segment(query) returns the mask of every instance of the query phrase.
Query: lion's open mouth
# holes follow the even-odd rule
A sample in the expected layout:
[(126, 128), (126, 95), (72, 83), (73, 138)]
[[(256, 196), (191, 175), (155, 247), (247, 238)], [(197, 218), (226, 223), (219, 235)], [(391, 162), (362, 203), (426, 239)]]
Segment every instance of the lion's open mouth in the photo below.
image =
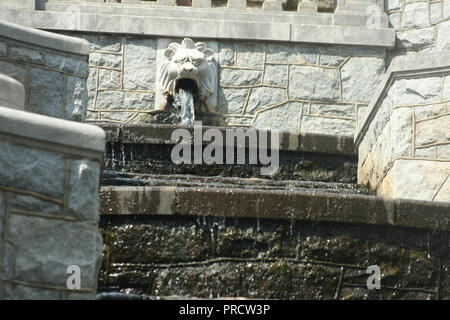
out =
[(198, 97), (199, 91), (198, 85), (196, 81), (192, 79), (186, 78), (183, 78), (176, 80), (175, 89), (176, 94), (178, 94), (179, 90), (182, 89), (185, 91), (190, 92), (194, 97)]

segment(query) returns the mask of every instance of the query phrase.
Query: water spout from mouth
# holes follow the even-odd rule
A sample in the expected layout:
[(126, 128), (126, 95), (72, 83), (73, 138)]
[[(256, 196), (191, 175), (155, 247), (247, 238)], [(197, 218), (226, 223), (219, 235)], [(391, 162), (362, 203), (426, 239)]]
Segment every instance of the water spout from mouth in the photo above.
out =
[(198, 89), (194, 81), (189, 79), (182, 79), (177, 82), (177, 94), (174, 101), (173, 105), (178, 111), (181, 125), (193, 125), (195, 120), (195, 106), (194, 108), (195, 101), (195, 97), (197, 93)]
[(184, 89), (180, 89), (175, 99), (174, 104), (175, 108), (179, 111), (179, 115), (181, 119), (180, 124), (183, 125), (193, 125), (195, 120), (194, 111), (194, 98), (193, 94), (189, 91), (185, 91)]

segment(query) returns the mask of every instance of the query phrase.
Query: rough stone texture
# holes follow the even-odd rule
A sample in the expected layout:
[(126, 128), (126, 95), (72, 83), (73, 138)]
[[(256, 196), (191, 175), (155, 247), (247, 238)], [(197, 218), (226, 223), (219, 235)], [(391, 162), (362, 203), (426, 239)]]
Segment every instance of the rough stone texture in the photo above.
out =
[(258, 113), (255, 119), (253, 126), (257, 128), (273, 130), (286, 130), (292, 132), (298, 132), (298, 126), (300, 119), (300, 115), (302, 104), (297, 102), (289, 102), (277, 107), (268, 109)]
[[(99, 69), (99, 81), (98, 88), (101, 89), (120, 89), (121, 85), (121, 75), (120, 71), (111, 70), (107, 69)], [(98, 70), (93, 68), (92, 68), (92, 70)], [(95, 89), (95, 84), (93, 84), (93, 85)]]
[(9, 239), (16, 244), (16, 257), (14, 274), (15, 278), (25, 282), (46, 284), (63, 288), (66, 287), (66, 281), (68, 277), (66, 270), (69, 265), (77, 264), (80, 268), (82, 273), (81, 284), (83, 288), (96, 288), (96, 271), (97, 266), (94, 262), (98, 259), (102, 249), (97, 227), (79, 222), (70, 222), (45, 219), (38, 217), (32, 217), (13, 215), (7, 223)]
[(29, 109), (30, 111), (59, 118), (64, 118), (63, 103), (63, 83), (64, 79), (63, 75), (57, 72), (38, 69), (32, 69), (30, 72), (31, 82), (30, 89), (30, 96), (32, 97), (29, 101)]
[(442, 78), (440, 77), (423, 77), (425, 78), (407, 79), (400, 79), (393, 84), (389, 91), (389, 97), (394, 106), (403, 105), (409, 105), (439, 101), (440, 97)]
[(144, 39), (132, 38), (126, 40), (124, 52), (124, 65), (123, 84), (125, 89), (134, 89), (151, 90), (155, 81), (156, 67), (155, 61), (156, 57), (156, 41), (152, 39)]
[(239, 43), (235, 46), (236, 54), (236, 60), (237, 58), (236, 65), (238, 67), (249, 67), (262, 68), (264, 63), (264, 43), (259, 43), (243, 42)]
[(450, 201), (450, 195), (445, 188), (443, 189), (443, 184), (450, 173), (450, 163), (444, 162), (417, 160), (396, 160), (391, 169), (391, 174), (385, 178), (384, 184), (389, 184), (391, 189), (389, 194), (384, 194), (380, 193), (381, 196), (394, 196), (398, 198), (424, 200), (429, 200)]
[(61, 214), (62, 205), (54, 203), (40, 199), (34, 196), (15, 194), (11, 194), (9, 201), (10, 201), (10, 206), (11, 210), (15, 210), (28, 211), (32, 208), (37, 212), (56, 216)]
[(271, 65), (270, 64), (265, 66), (265, 68), (263, 84), (273, 85), (280, 86), (286, 86), (288, 81), (287, 77), (287, 73), (288, 67), (289, 66)]
[(68, 214), (81, 221), (90, 221), (97, 222), (97, 217), (92, 215), (93, 212), (98, 212), (99, 207), (98, 200), (90, 195), (95, 194), (99, 187), (99, 182), (100, 170), (99, 163), (86, 160), (77, 160), (72, 163), (70, 169), (70, 186), (68, 192)]
[(445, 21), (441, 23), (440, 23), (437, 28), (437, 41), (436, 46), (438, 50), (446, 50), (450, 49), (450, 41), (447, 35), (449, 34), (450, 30), (450, 21)]
[(89, 74), (89, 69), (87, 61), (65, 57), (52, 55), (45, 55), (45, 65), (50, 68), (55, 69), (59, 71), (70, 73), (85, 78), (87, 78)]
[[(384, 71), (384, 50), (342, 46), (321, 46), (306, 44), (292, 44), (282, 43), (220, 40), (215, 44), (208, 42), (217, 54), (219, 82), (217, 113), (222, 114), (245, 116), (245, 120), (229, 119), (228, 123), (233, 124), (235, 120), (247, 126), (257, 123), (262, 128), (261, 115), (257, 121), (256, 116), (259, 111), (277, 104), (293, 100), (302, 103), (306, 101), (316, 102), (321, 101), (336, 105), (344, 105), (342, 101), (366, 104), (371, 96), (366, 92), (372, 92), (379, 81), (380, 74)], [(89, 104), (88, 117), (89, 121), (113, 121), (138, 123), (146, 119), (145, 113), (133, 113), (128, 110), (146, 112), (155, 108), (159, 93), (154, 91), (154, 75), (162, 56), (162, 51), (156, 56), (155, 44), (164, 49), (173, 39), (158, 39), (147, 37), (70, 33), (88, 40), (91, 46), (91, 62), (90, 75), (88, 79)], [(333, 122), (344, 126), (343, 130), (347, 135), (349, 126), (353, 127), (357, 117), (351, 106), (344, 112), (338, 111), (314, 110), (314, 126), (318, 126), (322, 118), (331, 117), (338, 120), (323, 119), (328, 126)], [(105, 65), (107, 59), (114, 59), (116, 65)], [(290, 128), (298, 128), (298, 125), (289, 125)], [(336, 126), (332, 132), (340, 132)], [(304, 108), (304, 116), (309, 109)], [(342, 89), (344, 97), (339, 94)], [(117, 69), (111, 71), (111, 66)], [(298, 119), (296, 114), (292, 119)], [(274, 126), (268, 122), (268, 127)]]
[(416, 128), (416, 137), (415, 141), (417, 146), (424, 145), (445, 143), (450, 143), (450, 133), (448, 129), (448, 126), (450, 122), (450, 115), (446, 115), (417, 123)]
[(443, 18), (447, 18), (450, 17), (450, 4), (448, 0), (444, 0), (443, 3)]
[(43, 63), (43, 59), (42, 54), (33, 50), (28, 49), (24, 48), (13, 47), (9, 47), (9, 58), (22, 62), (26, 62), (28, 63), (42, 65)]
[[(359, 152), (358, 179), (360, 183), (368, 185), (373, 192), (386, 197), (423, 200), (450, 201), (444, 184), (449, 174), (449, 155), (446, 151), (450, 141), (450, 136), (447, 129), (450, 122), (448, 114), (447, 95), (448, 72), (447, 55), (443, 53), (423, 54), (408, 57), (398, 58), (392, 63), (390, 71), (369, 106), (372, 113), (365, 121), (365, 126), (356, 135)], [(440, 73), (432, 73), (427, 70), (440, 70)], [(404, 71), (408, 71), (407, 76), (402, 75)], [(434, 69), (427, 67), (428, 62)], [(440, 60), (432, 59), (439, 56)], [(391, 83), (388, 79), (394, 79)]]
[(369, 102), (371, 98), (371, 92), (374, 92), (378, 85), (384, 73), (384, 63), (383, 59), (375, 58), (365, 58), (353, 57), (342, 67), (342, 89), (344, 101), (355, 102)]
[(122, 59), (121, 55), (112, 54), (104, 53), (91, 53), (89, 56), (89, 64), (90, 66), (99, 67), (103, 67), (117, 69), (121, 69)]
[(416, 121), (421, 120), (439, 115), (445, 114), (446, 112), (446, 105), (447, 104), (444, 103), (440, 104), (420, 106), (415, 107), (415, 119)]
[(415, 3), (405, 4), (403, 13), (402, 22), (402, 27), (405, 28), (423, 27), (429, 24), (429, 20), (428, 3), (420, 2)]
[(98, 93), (96, 109), (122, 109), (126, 107), (124, 104), (125, 94), (125, 92), (121, 91), (102, 91)]
[(435, 23), (441, 20), (442, 16), (443, 8), (443, 3), (441, 2), (437, 2), (439, 3), (430, 3), (430, 20), (431, 24)]
[(125, 94), (124, 100), (123, 109), (138, 110), (150, 110), (153, 108), (154, 104), (154, 95), (151, 93), (128, 92), (127, 92)]
[[(99, 201), (98, 197), (100, 169), (104, 148), (104, 132), (99, 128), (64, 120), (51, 118), (23, 111), (1, 108), (2, 118), (6, 119), (0, 126), (0, 131), (2, 138), (0, 144), (0, 229), (0, 299), (67, 299), (71, 293), (78, 294), (78, 298), (94, 298), (96, 288), (102, 250), (102, 239), (97, 225), (99, 217)], [(81, 288), (73, 291), (66, 286), (69, 275), (66, 271), (70, 265), (77, 265), (80, 269)], [(95, 148), (95, 141), (100, 142), (101, 147)], [(21, 141), (20, 145), (15, 145), (13, 141)], [(34, 130), (31, 140), (29, 134)]]
[(337, 70), (331, 69), (323, 69), (318, 67), (304, 66), (291, 66), (289, 84), (289, 98), (311, 100), (323, 100), (327, 101), (340, 99), (339, 88), (339, 79)]
[[(0, 167), (2, 171), (0, 184), (6, 187), (14, 185), (21, 189), (49, 195), (61, 196), (64, 184), (64, 161), (61, 156), (43, 151), (34, 150), (24, 147), (2, 143), (0, 146), (2, 156), (0, 160)], [(46, 174), (46, 172), (55, 172), (51, 176)], [(36, 181), (35, 176), (41, 177)]]
[(341, 119), (337, 118), (327, 118), (308, 116), (303, 116), (301, 122), (300, 128), (300, 132), (318, 133), (316, 134), (324, 133), (342, 136), (353, 136), (354, 132), (355, 122), (354, 120)]
[(300, 44), (302, 45), (282, 44), (270, 43), (266, 45), (266, 62), (275, 63), (301, 63), (316, 64), (319, 50), (318, 47), (314, 47), (309, 45)]
[(448, 77), (445, 77), (444, 82), (442, 96), (443, 99), (450, 99), (450, 76), (446, 76)]
[(219, 64), (225, 66), (233, 66), (235, 63), (235, 57), (234, 44), (231, 42), (225, 42), (221, 41), (219, 44)]
[(220, 69), (220, 86), (239, 86), (252, 85), (256, 85), (260, 84), (262, 76), (262, 72), (260, 71), (249, 70), (227, 69)]
[(433, 44), (435, 35), (435, 30), (434, 26), (429, 28), (423, 28), (415, 30), (411, 30), (399, 32), (397, 32), (397, 47), (404, 49), (411, 49), (415, 50), (424, 48)]
[(310, 108), (309, 114), (318, 116), (322, 115), (327, 116), (331, 116), (346, 117), (350, 119), (354, 119), (355, 117), (355, 106), (353, 105), (337, 105), (321, 104), (317, 104), (311, 103)]
[(88, 96), (86, 85), (86, 80), (82, 78), (67, 76), (66, 80), (65, 109), (65, 118), (68, 120), (72, 120), (84, 122), (86, 115), (86, 108), (87, 104)]
[(249, 89), (230, 88), (230, 89), (225, 88), (219, 90), (218, 95), (218, 108), (219, 106), (218, 112), (229, 114), (241, 114), (244, 108)]
[(248, 103), (246, 113), (252, 114), (258, 111), (262, 108), (277, 104), (286, 100), (286, 90), (282, 88), (261, 87), (257, 88), (252, 88), (250, 94)]
[[(6, 34), (1, 34), (0, 40), (0, 72), (17, 80), (24, 86), (26, 93), (25, 110), (50, 116), (78, 121), (84, 121), (86, 115), (87, 99), (84, 95), (86, 90), (86, 79), (89, 73), (87, 54), (83, 53), (85, 42), (78, 39), (57, 35), (50, 33), (31, 29), (12, 24), (6, 24), (2, 23), (2, 28), (9, 30), (7, 35), (8, 39), (4, 38)], [(75, 109), (77, 114), (74, 118), (72, 114)], [(8, 54), (7, 60), (1, 59)], [(75, 47), (79, 48), (73, 51)]]

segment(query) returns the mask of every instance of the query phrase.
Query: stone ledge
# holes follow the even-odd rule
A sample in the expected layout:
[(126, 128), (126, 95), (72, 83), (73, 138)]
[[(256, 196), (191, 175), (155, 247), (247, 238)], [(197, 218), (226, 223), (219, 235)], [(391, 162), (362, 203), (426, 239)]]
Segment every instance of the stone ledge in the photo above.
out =
[[(56, 50), (82, 55), (89, 55), (89, 43), (85, 40), (61, 35), (49, 32), (33, 29), (33, 23), (28, 22), (29, 26), (25, 26), (19, 25), (14, 17), (10, 15), (12, 11), (17, 13), (20, 12), (26, 15), (28, 13), (32, 13), (35, 11), (26, 11), (1, 8), (0, 15), (0, 36), (36, 45), (43, 47), (47, 47)], [(46, 22), (52, 24), (52, 20)], [(27, 17), (31, 19), (32, 15)]]
[(25, 100), (25, 90), (22, 84), (16, 80), (0, 73), (0, 104), (1, 106), (15, 109), (24, 110)]
[(82, 149), (95, 154), (97, 159), (102, 159), (105, 148), (105, 134), (103, 130), (96, 126), (78, 123), (78, 122), (64, 120), (37, 114), (3, 107), (0, 107), (0, 135), (11, 137), (18, 137), (22, 144), (33, 144), (33, 141), (42, 142), (52, 145), (60, 146), (61, 145), (73, 149)]
[[(280, 143), (279, 150), (290, 151), (298, 151), (320, 153), (340, 154), (347, 155), (357, 155), (354, 151), (353, 140), (351, 137), (307, 133), (293, 133), (281, 131), (279, 138)], [(108, 142), (134, 143), (169, 144), (175, 144), (171, 139), (171, 135), (173, 131), (179, 128), (184, 128), (188, 130), (193, 134), (193, 126), (158, 125), (154, 124), (142, 125), (102, 124), (97, 124), (106, 131)], [(232, 129), (241, 129), (245, 132), (247, 129), (239, 127), (216, 127), (202, 126), (203, 131), (212, 128), (219, 129), (225, 138), (225, 131)], [(270, 144), (270, 131), (268, 131), (268, 141)], [(258, 130), (254, 129), (256, 133), (267, 130)]]
[[(92, 32), (144, 35), (164, 37), (186, 37), (208, 39), (224, 39), (302, 42), (325, 44), (356, 45), (374, 47), (395, 48), (395, 31), (389, 28), (375, 29), (370, 29), (366, 27), (325, 25), (311, 21), (306, 21), (301, 24), (289, 21), (289, 14), (280, 22), (274, 22), (270, 15), (261, 21), (253, 21), (247, 17), (241, 20), (236, 19), (237, 13), (232, 10), (222, 13), (223, 18), (210, 18), (215, 10), (198, 8), (188, 9), (178, 7), (176, 10), (186, 10), (186, 17), (180, 18), (175, 18), (169, 15), (154, 14), (149, 16), (106, 14), (100, 13), (41, 11), (24, 11), (9, 9), (1, 9), (0, 18), (30, 27), (49, 30), (83, 31)], [(191, 10), (206, 10), (209, 16), (202, 18), (192, 18)], [(295, 15), (295, 20), (300, 21), (299, 16)], [(166, 28), (169, 23), (171, 28)], [(152, 23), (148, 23), (150, 18)]]
[(352, 223), (370, 225), (385, 225), (412, 228), (446, 231), (450, 230), (449, 219), (450, 203), (408, 200), (393, 200), (380, 197), (356, 195), (324, 194), (315, 194), (311, 192), (297, 192), (250, 190), (231, 190), (216, 188), (150, 187), (102, 187), (100, 211), (102, 215), (143, 215), (215, 216), (228, 217), (274, 219), (288, 219), (335, 223)]
[(446, 51), (440, 51), (438, 52), (412, 55), (408, 56), (400, 56), (393, 59), (383, 79), (379, 85), (369, 104), (365, 117), (361, 120), (362, 126), (355, 131), (355, 148), (358, 148), (362, 141), (367, 131), (370, 124), (374, 118), (378, 109), (381, 104), (386, 93), (396, 79), (411, 76), (430, 75), (442, 73), (450, 71), (450, 52)]

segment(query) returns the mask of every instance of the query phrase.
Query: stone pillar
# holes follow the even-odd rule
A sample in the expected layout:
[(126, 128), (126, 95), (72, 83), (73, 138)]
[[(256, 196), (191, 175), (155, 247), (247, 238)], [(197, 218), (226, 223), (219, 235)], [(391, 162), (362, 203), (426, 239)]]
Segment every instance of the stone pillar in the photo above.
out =
[(177, 4), (176, 5), (176, 0), (157, 0), (157, 4), (159, 5), (166, 6), (176, 6)]
[(376, 29), (388, 27), (388, 19), (387, 15), (384, 11), (384, 0), (357, 0), (353, 1), (343, 0), (337, 0), (337, 6), (334, 15), (334, 25), (359, 26)]
[(317, 13), (318, 9), (318, 4), (309, 0), (304, 0), (300, 2), (299, 2), (297, 7), (297, 11), (299, 12), (306, 13)]
[(247, 7), (247, 1), (245, 0), (228, 0), (227, 4), (227, 8), (234, 9), (246, 9)]
[(140, 0), (122, 0), (121, 3), (124, 4), (140, 4)]
[(262, 7), (264, 9), (262, 10), (271, 11), (282, 11), (283, 9), (281, 0), (265, 0)]
[(192, 7), (201, 8), (211, 8), (211, 0), (192, 0)]
[(36, 0), (0, 0), (0, 7), (6, 7), (14, 9), (18, 9), (33, 10), (36, 8)]

